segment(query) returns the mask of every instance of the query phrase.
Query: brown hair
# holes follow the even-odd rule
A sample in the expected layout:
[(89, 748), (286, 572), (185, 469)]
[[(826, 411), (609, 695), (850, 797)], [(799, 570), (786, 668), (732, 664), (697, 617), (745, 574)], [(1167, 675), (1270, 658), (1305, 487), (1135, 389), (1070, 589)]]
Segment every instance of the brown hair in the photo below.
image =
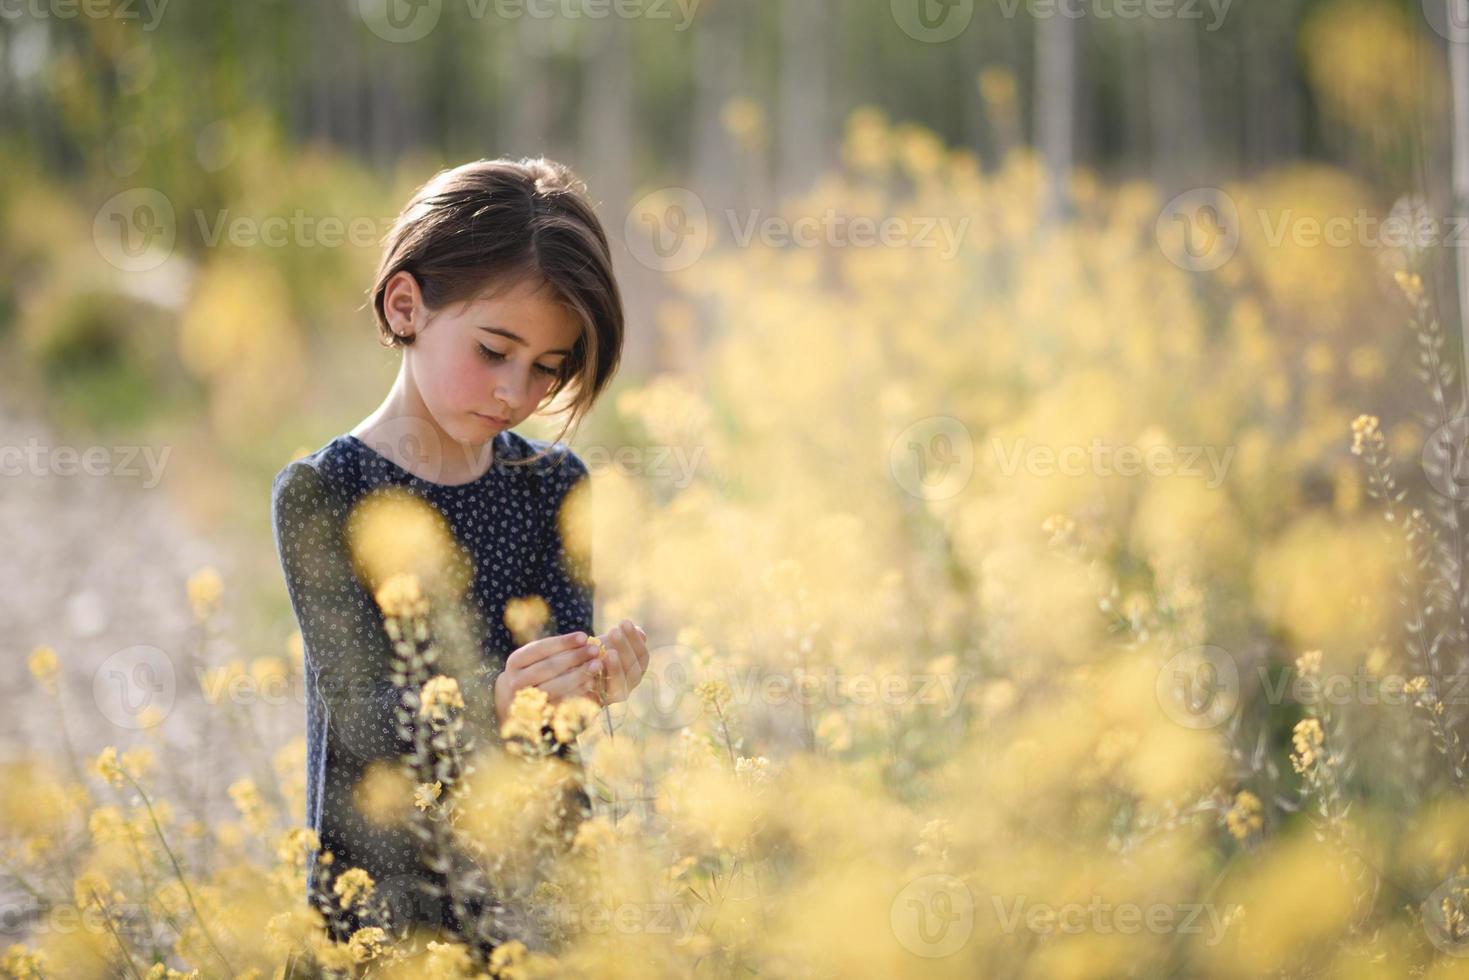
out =
[(548, 402), (570, 389), (571, 404), (554, 414), (570, 413), (557, 442), (590, 408), (617, 370), (623, 345), (624, 315), (620, 292), (613, 273), (607, 236), (586, 195), (586, 186), (565, 165), (543, 158), (478, 160), (439, 172), (414, 193), (384, 238), (384, 252), (370, 291), (383, 347), (410, 346), (414, 338), (395, 335), (386, 319), (383, 302), (388, 281), (400, 271), (407, 271), (416, 279), (425, 303), (434, 310), (524, 280), (543, 281), (582, 323), (584, 329), (545, 397)]

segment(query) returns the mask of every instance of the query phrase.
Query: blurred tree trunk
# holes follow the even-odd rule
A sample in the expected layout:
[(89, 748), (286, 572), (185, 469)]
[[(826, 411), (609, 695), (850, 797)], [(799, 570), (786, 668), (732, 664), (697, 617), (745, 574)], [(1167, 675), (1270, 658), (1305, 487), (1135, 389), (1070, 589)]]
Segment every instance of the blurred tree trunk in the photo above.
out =
[[(1469, 214), (1469, 0), (1445, 0), (1449, 39), (1449, 54), (1452, 106), (1452, 153), (1451, 174), (1453, 205), (1451, 212), (1456, 218)], [(1469, 248), (1461, 247), (1450, 250), (1455, 253), (1461, 345), (1460, 382), (1469, 393)]]
[(1035, 138), (1046, 167), (1047, 175), (1043, 213), (1047, 222), (1063, 219), (1069, 207), (1068, 181), (1074, 162), (1076, 77), (1076, 18), (1059, 14), (1036, 19)]
[(730, 0), (705, 0), (698, 9), (697, 21), (690, 29), (694, 35), (694, 88), (692, 134), (692, 190), (701, 197), (712, 218), (715, 212), (732, 205), (735, 195), (737, 152), (724, 128), (723, 111), (729, 98), (738, 91), (741, 71), (738, 18), (744, 5)]
[(783, 196), (803, 191), (825, 170), (829, 162), (825, 154), (831, 141), (827, 128), (830, 107), (829, 86), (829, 49), (827, 37), (832, 21), (829, 0), (782, 0), (780, 27), (780, 57), (777, 190)]
[(1147, 23), (1147, 57), (1150, 99), (1152, 175), (1167, 187), (1176, 188), (1199, 178), (1207, 150), (1204, 122), (1205, 108), (1200, 81), (1200, 52), (1192, 23), (1185, 23), (1176, 18), (1165, 18)]
[(493, 155), (534, 156), (546, 153), (552, 102), (552, 74), (549, 70), (550, 21), (543, 17), (522, 16), (512, 20), (507, 30), (497, 32), (503, 69), (500, 81), (501, 117), (506, 120), (505, 129), (499, 134), (502, 144)]
[(583, 147), (580, 156), (594, 199), (608, 203), (610, 216), (620, 215), (626, 207), (631, 190), (633, 161), (632, 150), (640, 139), (634, 110), (633, 71), (630, 29), (625, 18), (614, 17), (595, 22), (588, 34), (581, 125)]

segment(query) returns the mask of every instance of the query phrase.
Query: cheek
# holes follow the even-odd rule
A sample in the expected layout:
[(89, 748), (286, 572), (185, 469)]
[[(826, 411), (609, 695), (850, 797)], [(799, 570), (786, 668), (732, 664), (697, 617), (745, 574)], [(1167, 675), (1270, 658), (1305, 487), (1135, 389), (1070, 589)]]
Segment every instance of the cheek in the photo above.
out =
[(470, 411), (483, 408), (485, 393), (493, 383), (488, 366), (473, 356), (456, 355), (451, 352), (442, 352), (441, 356), (434, 358), (432, 364), (432, 377), (419, 380), (424, 383), (422, 393), (426, 402), (445, 412)]

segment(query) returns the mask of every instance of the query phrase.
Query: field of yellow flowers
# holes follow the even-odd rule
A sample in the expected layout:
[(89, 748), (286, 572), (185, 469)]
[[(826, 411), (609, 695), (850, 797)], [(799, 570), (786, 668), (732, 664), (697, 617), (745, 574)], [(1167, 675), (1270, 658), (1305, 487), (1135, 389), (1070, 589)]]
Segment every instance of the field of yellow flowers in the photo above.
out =
[[(954, 248), (924, 247), (918, 233), (874, 243), (742, 241), (710, 217), (706, 250), (666, 272), (678, 291), (658, 314), (659, 339), (685, 362), (617, 395), (618, 446), (575, 445), (594, 470), (590, 493), (569, 500), (563, 528), (593, 556), (600, 624), (631, 615), (649, 630), (650, 675), (628, 704), (546, 703), (523, 693), (501, 733), (471, 734), (451, 646), (452, 590), (432, 590), (421, 534), (370, 543), (413, 717), (414, 753), (363, 780), (360, 806), (374, 821), (414, 825), (435, 860), (468, 854), (517, 913), (491, 938), (399, 929), (400, 891), (343, 867), (306, 903), (302, 741), (263, 736), (298, 723), (301, 704), (229, 694), (300, 687), (301, 647), (228, 661), (200, 643), (198, 682), (230, 749), (229, 811), (187, 815), (170, 800), (188, 793), (151, 717), (113, 746), (58, 739), (52, 753), (6, 762), (0, 817), (12, 935), (0, 969), (18, 977), (736, 977), (1469, 976), (1469, 797), (1465, 797), (1463, 509), (1442, 460), (1457, 375), (1433, 310), (1431, 269), (1421, 252), (1376, 245), (1327, 246), (1266, 235), (1273, 214), (1329, 218), (1372, 205), (1373, 193), (1342, 172), (1306, 165), (1221, 189), (1247, 219), (1229, 261), (1205, 271), (1189, 264), (1159, 187), (1074, 173), (1067, 219), (1046, 219), (1041, 164), (1021, 149), (993, 174), (927, 132), (864, 109), (850, 119), (842, 168), (775, 217), (862, 216), (913, 232), (949, 221)], [(82, 709), (56, 681), (67, 650), (38, 647), (29, 670), (63, 726)], [(206, 568), (183, 595), (206, 638), (233, 584)], [(334, 933), (343, 910), (370, 924)]]

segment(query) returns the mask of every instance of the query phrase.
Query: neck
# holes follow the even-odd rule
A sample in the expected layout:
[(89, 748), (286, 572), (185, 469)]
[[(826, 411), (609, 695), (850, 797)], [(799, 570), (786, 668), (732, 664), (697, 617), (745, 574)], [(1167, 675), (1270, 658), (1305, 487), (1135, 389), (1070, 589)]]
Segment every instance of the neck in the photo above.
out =
[(367, 417), (351, 430), (351, 434), (368, 443), (408, 471), (439, 483), (469, 483), (484, 474), (494, 462), (494, 439), (470, 443), (460, 441), (443, 428), (427, 409), (408, 368), (406, 351), (395, 382), (382, 403)]

